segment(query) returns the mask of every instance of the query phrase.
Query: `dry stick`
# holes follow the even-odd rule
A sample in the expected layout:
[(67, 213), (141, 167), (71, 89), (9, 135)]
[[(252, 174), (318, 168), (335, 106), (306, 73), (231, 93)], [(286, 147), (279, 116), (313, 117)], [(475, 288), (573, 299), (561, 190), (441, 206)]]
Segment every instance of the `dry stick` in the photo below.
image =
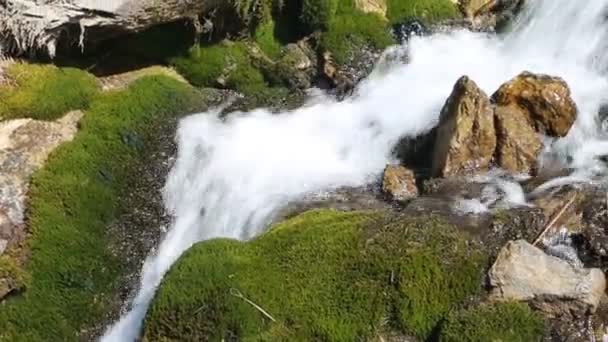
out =
[(232, 288), (230, 290), (230, 294), (238, 298), (242, 299), (251, 305), (265, 316), (274, 322), (276, 322), (276, 320), (266, 311), (258, 305), (250, 300), (243, 296), (241, 292), (236, 289)]
[(490, 0), (480, 7), (475, 11), (474, 16), (475, 17), (479, 16), (481, 14), (489, 12), (496, 8), (498, 4), (498, 1), (496, 0)]
[(572, 204), (575, 200), (576, 198), (576, 194), (574, 194), (570, 200), (564, 205), (562, 207), (560, 210), (548, 224), (542, 232), (534, 242), (533, 245), (536, 246), (557, 221), (565, 212)]

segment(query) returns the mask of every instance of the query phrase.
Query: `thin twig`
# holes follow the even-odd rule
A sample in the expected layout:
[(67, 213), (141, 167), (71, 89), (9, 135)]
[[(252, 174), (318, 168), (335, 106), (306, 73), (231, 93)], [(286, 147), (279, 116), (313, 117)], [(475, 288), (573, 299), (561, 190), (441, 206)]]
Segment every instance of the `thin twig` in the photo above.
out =
[(236, 289), (232, 288), (230, 290), (230, 294), (238, 298), (242, 299), (251, 305), (265, 316), (271, 320), (271, 321), (276, 322), (276, 320), (266, 311), (258, 305), (250, 300), (243, 296), (241, 292)]
[(476, 17), (480, 15), (491, 11), (497, 6), (498, 2), (495, 0), (490, 0), (476, 10), (474, 14), (474, 17)]
[(539, 236), (538, 237), (534, 242), (533, 245), (536, 246), (542, 239), (546, 234), (559, 219), (572, 204), (575, 200), (577, 196), (576, 197), (576, 192), (568, 202), (564, 204), (560, 210), (546, 226)]

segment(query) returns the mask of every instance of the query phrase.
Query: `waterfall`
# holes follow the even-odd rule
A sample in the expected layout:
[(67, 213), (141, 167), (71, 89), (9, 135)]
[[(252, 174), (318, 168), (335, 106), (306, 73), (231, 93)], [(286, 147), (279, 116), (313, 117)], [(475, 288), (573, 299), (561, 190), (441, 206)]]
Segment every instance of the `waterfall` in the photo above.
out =
[(342, 102), (318, 94), (298, 110), (275, 114), (264, 109), (232, 114), (225, 120), (220, 119), (217, 111), (193, 115), (181, 121), (178, 132), (179, 150), (176, 163), (167, 180), (164, 196), (166, 207), (175, 217), (171, 228), (157, 250), (152, 252), (142, 270), (141, 287), (128, 312), (101, 339), (106, 342), (129, 342), (138, 338), (146, 311), (164, 274), (186, 249), (199, 241), (216, 237), (248, 239), (263, 231), (276, 213), (288, 203), (310, 193), (339, 187), (364, 185), (379, 174), (390, 159), (392, 146), (404, 135), (414, 136), (427, 130), (437, 122), (440, 109), (459, 76), (467, 75), (489, 94), (504, 82), (525, 70), (559, 76), (567, 80), (580, 111), (577, 121), (567, 137), (550, 143), (546, 152), (555, 153), (577, 169), (581, 178), (606, 171), (594, 157), (608, 153), (608, 141), (603, 140), (596, 121), (598, 109), (608, 95), (608, 82), (604, 76), (608, 55), (605, 48), (608, 25), (605, 18), (608, 0), (529, 0), (520, 18), (507, 33), (499, 36), (462, 30), (411, 39), (406, 45), (392, 48), (408, 51), (409, 63), (389, 62), (360, 84), (352, 97)]

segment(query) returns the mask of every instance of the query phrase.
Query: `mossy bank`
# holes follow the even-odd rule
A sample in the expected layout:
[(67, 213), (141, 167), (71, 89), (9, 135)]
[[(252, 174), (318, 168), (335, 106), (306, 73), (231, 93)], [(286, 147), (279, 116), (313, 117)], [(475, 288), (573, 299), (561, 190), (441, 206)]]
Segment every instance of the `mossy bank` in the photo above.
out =
[[(217, 340), (270, 341), (308, 341), (315, 340), (338, 341), (373, 340), (379, 336), (400, 335), (425, 340), (441, 332), (446, 340), (452, 340), (455, 333), (466, 333), (479, 340), (488, 335), (482, 329), (479, 336), (461, 323), (475, 314), (455, 314), (480, 293), (487, 260), (485, 255), (474, 242), (451, 226), (434, 217), (407, 218), (381, 212), (344, 212), (323, 210), (308, 212), (279, 224), (263, 235), (249, 242), (214, 240), (198, 244), (183, 256), (167, 275), (148, 314), (145, 325), (144, 341), (213, 341)], [(533, 317), (526, 307), (512, 309), (499, 307), (490, 309), (500, 311), (479, 324), (501, 327)], [(515, 340), (538, 339), (542, 334), (542, 320), (532, 319), (522, 326), (508, 327)]]
[(6, 80), (0, 83), (0, 120), (20, 118), (30, 118), (42, 120), (55, 120), (70, 110), (88, 108), (91, 102), (99, 92), (99, 87), (95, 77), (81, 70), (72, 68), (60, 68), (50, 65), (40, 65), (20, 63), (12, 63), (4, 68), (0, 67), (0, 73)]
[[(295, 63), (286, 67), (284, 61), (289, 61), (287, 45), (306, 40), (316, 55), (321, 55), (328, 51), (338, 65), (348, 64), (359, 58), (362, 51), (369, 49), (379, 51), (396, 42), (390, 30), (393, 24), (403, 21), (418, 19), (430, 25), (462, 16), (455, 5), (451, 0), (414, 0), (410, 1), (384, 0), (369, 1), (385, 11), (372, 10), (353, 0), (304, 0), (289, 2), (277, 0), (263, 2), (253, 9), (245, 5), (251, 2), (245, 1), (240, 12), (246, 12), (252, 19), (247, 21), (247, 29), (237, 41), (214, 41), (212, 35), (182, 54), (168, 59), (168, 63), (173, 65), (194, 85), (208, 87), (219, 87), (236, 90), (248, 94), (267, 94), (291, 86), (283, 81), (299, 71), (299, 66)], [(319, 69), (322, 65), (313, 67)]]
[[(120, 291), (120, 279), (126, 275), (121, 258), (109, 249), (113, 237), (107, 235), (107, 228), (125, 208), (121, 204), (129, 190), (130, 179), (139, 176), (133, 172), (146, 155), (160, 124), (180, 114), (192, 112), (201, 105), (201, 97), (198, 91), (186, 84), (165, 76), (148, 76), (133, 82), (126, 90), (99, 94), (93, 97), (80, 124), (80, 131), (72, 142), (63, 145), (53, 152), (44, 168), (34, 174), (29, 194), (28, 223), (30, 235), (23, 246), (30, 251), (30, 256), (22, 271), (27, 277), (27, 285), (24, 291), (5, 300), (0, 309), (0, 341), (70, 341), (91, 339), (89, 328), (102, 322), (113, 304), (114, 295)], [(85, 99), (76, 102), (77, 107), (83, 107)], [(69, 93), (75, 90), (69, 87), (63, 91)], [(92, 76), (77, 72), (87, 79)], [(64, 70), (53, 71), (61, 74)]]

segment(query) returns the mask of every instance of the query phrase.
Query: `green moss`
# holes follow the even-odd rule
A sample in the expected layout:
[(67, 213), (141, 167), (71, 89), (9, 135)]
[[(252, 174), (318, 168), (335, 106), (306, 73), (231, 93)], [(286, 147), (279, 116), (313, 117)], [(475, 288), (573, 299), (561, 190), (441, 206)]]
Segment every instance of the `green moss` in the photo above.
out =
[[(371, 338), (388, 329), (395, 329), (424, 338), (450, 310), (479, 290), (484, 257), (450, 226), (434, 219), (386, 219), (381, 212), (341, 212), (325, 210), (308, 212), (277, 225), (267, 233), (248, 243), (226, 240), (214, 240), (199, 244), (186, 253), (171, 270), (163, 283), (149, 312), (145, 327), (145, 340), (150, 341), (238, 340), (251, 341), (353, 341)], [(250, 302), (259, 306), (274, 318), (275, 323)]]
[(171, 63), (176, 67), (177, 71), (185, 77), (192, 84), (199, 87), (209, 87), (218, 86), (218, 79), (222, 78), (224, 82), (223, 86), (248, 94), (256, 93), (268, 87), (260, 70), (256, 68), (248, 53), (246, 43), (242, 42), (231, 43), (225, 42), (220, 44), (209, 46), (192, 48), (187, 56), (180, 57), (172, 59)]
[(155, 128), (171, 116), (190, 110), (198, 100), (197, 92), (187, 85), (166, 76), (148, 76), (136, 81), (125, 91), (104, 94), (93, 103), (81, 122), (81, 129), (72, 142), (61, 146), (52, 154), (44, 168), (35, 173), (29, 193), (29, 227), (33, 236), (27, 241), (32, 253), (25, 270), (32, 276), (30, 286), (22, 295), (9, 299), (0, 310), (0, 341), (77, 341), (86, 329), (104, 320), (119, 285), (117, 279), (122, 275), (121, 260), (108, 249), (110, 237), (106, 236), (106, 228), (121, 212), (121, 195), (126, 194), (135, 168), (146, 154), (146, 148), (156, 134)]
[(30, 279), (29, 275), (22, 268), (18, 266), (14, 258), (9, 255), (5, 254), (5, 255), (0, 256), (0, 279), (9, 279), (14, 282), (11, 286), (14, 290), (21, 290), (29, 285)]
[(254, 39), (257, 44), (260, 48), (268, 57), (272, 59), (276, 59), (280, 56), (281, 52), (281, 45), (275, 36), (275, 32), (276, 26), (274, 20), (268, 20), (257, 27), (254, 35)]
[(519, 303), (496, 303), (498, 304), (484, 305), (474, 309), (461, 311), (451, 314), (441, 328), (439, 340), (443, 342), (484, 342), (491, 341), (514, 342), (526, 342), (541, 341), (544, 333), (544, 325), (542, 317), (537, 313), (532, 312), (527, 305)]
[(363, 48), (369, 46), (378, 49), (383, 49), (393, 43), (393, 40), (387, 29), (385, 20), (376, 14), (366, 14), (356, 10), (338, 15), (330, 22), (329, 29), (322, 37), (322, 44), (325, 49), (332, 52), (336, 61), (340, 64), (344, 64), (359, 51)]
[(0, 120), (26, 117), (43, 120), (55, 120), (70, 110), (79, 109), (86, 109), (92, 100), (98, 92), (98, 84), (93, 76), (81, 70), (70, 68), (59, 68), (48, 65), (40, 65), (16, 63), (9, 66), (7, 70), (8, 84), (0, 86)]
[(387, 15), (391, 23), (395, 23), (401, 21), (411, 19), (418, 19), (428, 23), (435, 23), (435, 22), (460, 16), (460, 13), (456, 4), (450, 0), (387, 0), (388, 8)]
[(329, 29), (330, 24), (334, 18), (338, 5), (338, 0), (303, 0), (300, 16), (300, 22), (308, 32), (313, 32), (319, 30), (325, 30)]

